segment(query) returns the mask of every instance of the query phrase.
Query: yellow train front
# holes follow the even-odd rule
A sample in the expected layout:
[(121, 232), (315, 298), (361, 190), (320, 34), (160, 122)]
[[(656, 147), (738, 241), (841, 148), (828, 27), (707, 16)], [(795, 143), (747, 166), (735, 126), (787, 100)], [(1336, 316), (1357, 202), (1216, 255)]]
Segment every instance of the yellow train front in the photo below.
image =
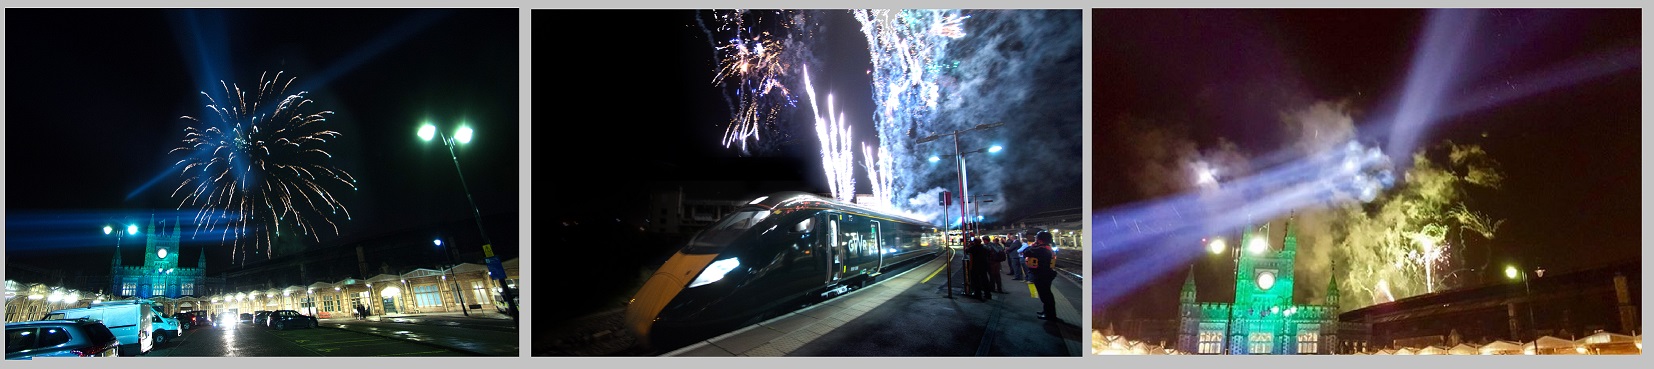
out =
[(656, 348), (671, 348), (748, 326), (869, 284), (889, 270), (908, 266), (938, 252), (942, 243), (928, 241), (940, 235), (934, 227), (918, 220), (880, 212), (802, 192), (783, 192), (757, 198), (698, 234), (656, 270), (631, 301), (625, 316), (628, 327), (640, 342)]

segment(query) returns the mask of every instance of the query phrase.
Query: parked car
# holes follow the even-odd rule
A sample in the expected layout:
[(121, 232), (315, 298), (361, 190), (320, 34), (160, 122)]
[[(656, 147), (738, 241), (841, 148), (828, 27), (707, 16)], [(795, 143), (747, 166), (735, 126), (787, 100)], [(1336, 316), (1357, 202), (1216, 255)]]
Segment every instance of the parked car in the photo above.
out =
[(268, 316), (270, 311), (261, 311), (254, 311), (253, 324), (259, 326), (268, 326)]
[(85, 319), (101, 322), (120, 342), (121, 356), (136, 356), (149, 352), (153, 346), (159, 318), (148, 300), (123, 300), (93, 304), (91, 307), (56, 310), (45, 315), (42, 320)]
[(278, 310), (270, 313), (267, 318), (268, 322), (268, 326), (277, 330), (284, 330), (290, 328), (314, 328), (318, 326), (318, 320), (314, 317), (301, 314), (293, 310)]
[(250, 313), (240, 313), (239, 316), (239, 321), (245, 323), (250, 323), (254, 321), (254, 314)]
[(75, 319), (73, 320), (49, 320), (6, 323), (6, 360), (18, 359), (27, 360), (36, 357), (119, 357), (120, 340), (102, 323), (88, 319)]
[(203, 310), (196, 310), (187, 312), (193, 315), (194, 321), (193, 326), (210, 326), (214, 325), (212, 315)]
[(181, 330), (188, 330), (193, 328), (197, 325), (194, 313), (181, 312), (180, 313), (176, 313), (171, 317), (178, 321)]

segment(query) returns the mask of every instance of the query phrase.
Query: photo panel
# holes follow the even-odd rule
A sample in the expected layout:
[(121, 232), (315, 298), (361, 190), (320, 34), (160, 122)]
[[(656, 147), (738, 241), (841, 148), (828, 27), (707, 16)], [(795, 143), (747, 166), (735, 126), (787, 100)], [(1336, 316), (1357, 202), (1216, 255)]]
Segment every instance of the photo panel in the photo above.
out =
[(556, 289), (558, 303), (534, 306), (533, 356), (1080, 356), (1083, 348), (1082, 312), (1082, 12), (1077, 10), (535, 10), (532, 10), (536, 114), (550, 131), (550, 189), (562, 201), (550, 208), (549, 247), (539, 249), (540, 271)]
[(1639, 164), (1641, 21), (1638, 9), (1094, 9), (1092, 13), (1092, 228), (1091, 353), (1101, 355), (1581, 355), (1641, 353)]
[(14, 8), (6, 9), (6, 319), (8, 360), (63, 356), (267, 357), (519, 356), (519, 249), (519, 57), (517, 9), (360, 9)]

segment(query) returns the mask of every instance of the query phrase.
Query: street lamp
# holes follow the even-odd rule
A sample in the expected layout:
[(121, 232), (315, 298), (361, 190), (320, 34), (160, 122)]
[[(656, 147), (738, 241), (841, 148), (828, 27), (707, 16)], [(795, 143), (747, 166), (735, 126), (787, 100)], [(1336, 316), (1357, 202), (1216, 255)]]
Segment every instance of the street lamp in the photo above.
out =
[[(433, 124), (427, 122), (419, 129), (418, 134), (424, 141), (429, 141), (434, 137), (439, 138), (448, 149), (455, 166), (468, 200), (472, 206), (478, 228), (483, 241), (483, 249), (486, 261), (490, 269), (490, 275), (496, 277), (502, 288), (501, 295), (508, 307), (510, 315), (515, 322), (518, 316), (518, 308), (515, 302), (510, 288), (506, 288), (505, 275), (498, 259), (491, 250), (491, 242), (481, 222), (480, 210), (478, 209), (465, 181), (454, 149), (454, 145), (469, 143), (473, 136), (473, 130), (463, 123), (459, 127), (452, 138), (443, 135)], [(500, 273), (494, 273), (497, 269)]]
[[(1213, 255), (1221, 255), (1228, 250), (1233, 261), (1233, 276), (1237, 282), (1240, 276), (1239, 259), (1241, 255), (1241, 247), (1228, 248), (1226, 242), (1221, 238), (1215, 238), (1206, 245), (1206, 246)], [(1232, 336), (1233, 332), (1235, 306), (1231, 304), (1228, 310), (1228, 315), (1225, 327), (1225, 334), (1221, 341), (1223, 344), (1223, 354), (1228, 355), (1233, 354), (1232, 348), (1235, 343)], [(1255, 237), (1251, 243), (1253, 245), (1259, 244), (1261, 240)], [(1267, 241), (1261, 243), (1267, 246)], [(1249, 246), (1249, 248), (1255, 248), (1256, 246)], [(1236, 293), (1239, 293), (1237, 285)]]
[[(984, 123), (967, 129), (957, 130), (947, 133), (941, 133), (917, 139), (914, 143), (925, 143), (939, 139), (944, 136), (951, 135), (954, 141), (954, 149), (959, 180), (961, 207), (961, 231), (963, 232), (968, 217), (963, 206), (964, 200), (969, 198), (967, 173), (963, 155), (972, 152), (980, 152), (990, 149), (996, 153), (1004, 149), (997, 145), (988, 149), (981, 149), (969, 152), (960, 151), (959, 134), (964, 133), (1001, 127), (1005, 123)], [(930, 161), (934, 163), (940, 160), (939, 156), (932, 155)]]
[[(1509, 280), (1521, 279), (1524, 287), (1525, 298), (1529, 300), (1527, 305), (1530, 335), (1533, 339), (1534, 351), (1536, 355), (1542, 354), (1537, 344), (1537, 331), (1533, 314), (1533, 306), (1534, 302), (1531, 295), (1531, 289), (1528, 274), (1514, 266), (1507, 265), (1505, 269), (1505, 274)], [(1537, 276), (1542, 276), (1544, 268), (1538, 268), (1534, 271)]]
[[(460, 291), (460, 286), (457, 282), (457, 277), (448, 280), (453, 283), (456, 299), (459, 303), (463, 314), (468, 317), (469, 316), (468, 309), (463, 299), (463, 295)], [(452, 270), (455, 266), (452, 256), (448, 249), (444, 249), (443, 254), (448, 258), (450, 265), (444, 273), (444, 278), (445, 280), (447, 275), (452, 275)], [(441, 239), (434, 239), (433, 243), (440, 248), (444, 245)]]
[[(135, 224), (131, 224), (129, 223), (126, 228), (126, 232), (120, 232), (118, 231), (110, 225), (106, 225), (102, 228), (104, 235), (109, 235), (113, 234), (117, 239), (117, 243), (115, 253), (116, 258), (118, 258), (120, 254), (120, 247), (122, 238), (126, 235), (136, 235), (138, 230)], [(135, 290), (133, 294), (137, 294)], [(126, 291), (120, 291), (123, 293)]]

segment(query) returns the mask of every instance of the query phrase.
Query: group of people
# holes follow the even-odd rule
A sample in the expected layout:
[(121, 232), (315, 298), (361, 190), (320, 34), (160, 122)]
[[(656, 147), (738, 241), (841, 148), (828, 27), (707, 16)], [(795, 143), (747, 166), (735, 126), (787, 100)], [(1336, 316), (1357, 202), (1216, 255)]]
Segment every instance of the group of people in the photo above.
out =
[[(1012, 280), (1025, 280), (1033, 284), (1044, 309), (1036, 314), (1038, 318), (1044, 320), (1056, 320), (1054, 297), (1051, 292), (1051, 285), (1057, 274), (1052, 265), (1054, 259), (1053, 238), (1049, 232), (1039, 231), (1033, 235), (1032, 243), (1025, 243), (1014, 234), (1008, 237), (998, 236), (983, 237), (967, 236), (965, 251), (968, 265), (969, 296), (983, 300), (991, 300), (994, 293), (1006, 293), (1003, 284), (1003, 275), (1013, 276)], [(1010, 270), (1002, 275), (1001, 270)], [(1001, 269), (1002, 262), (1007, 267)]]

